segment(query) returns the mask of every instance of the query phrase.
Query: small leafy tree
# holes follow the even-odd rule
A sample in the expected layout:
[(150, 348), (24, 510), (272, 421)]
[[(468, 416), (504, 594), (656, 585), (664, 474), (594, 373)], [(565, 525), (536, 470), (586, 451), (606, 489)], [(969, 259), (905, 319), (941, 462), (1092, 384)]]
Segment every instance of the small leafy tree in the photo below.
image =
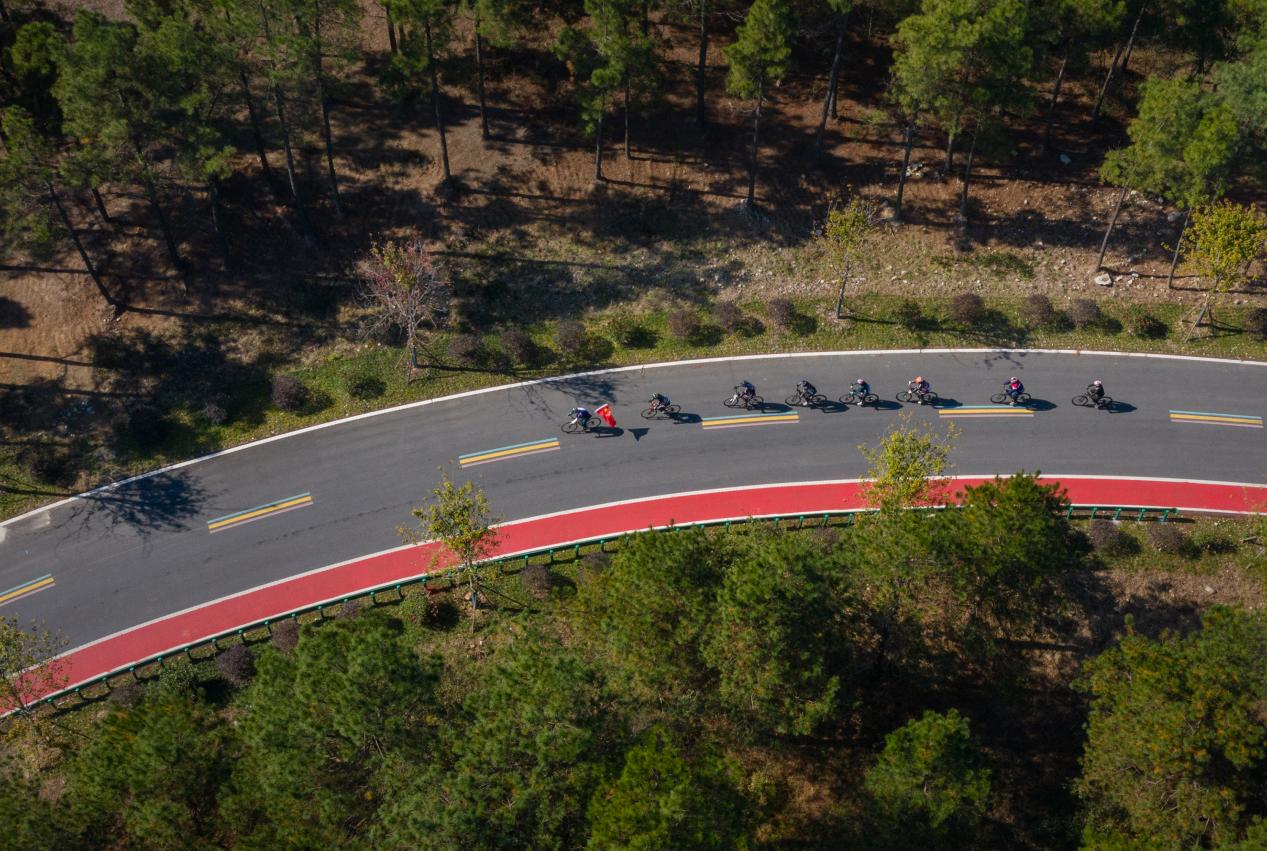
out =
[(840, 287), (835, 309), (836, 319), (842, 318), (845, 294), (853, 264), (860, 258), (866, 236), (873, 226), (875, 219), (875, 208), (865, 200), (855, 196), (846, 205), (833, 207), (829, 212), (824, 231), (824, 242), (834, 266), (840, 270)]
[(869, 467), (865, 493), (870, 504), (883, 512), (933, 504), (943, 498), (947, 483), (943, 478), (949, 467), (950, 455), (958, 432), (952, 425), (943, 436), (925, 424), (915, 425), (909, 415), (904, 415), (900, 424), (885, 436), (876, 447), (858, 446)]
[(690, 759), (663, 728), (654, 727), (626, 753), (620, 776), (607, 786), (596, 791), (588, 806), (590, 833), (586, 851), (616, 851), (624, 849), (684, 849), (728, 851), (747, 847), (749, 807), (735, 787), (736, 768), (720, 758), (706, 753)]
[(755, 188), (758, 163), (761, 110), (769, 86), (783, 77), (788, 72), (791, 55), (791, 10), (785, 0), (754, 0), (737, 32), (736, 40), (724, 51), (729, 65), (726, 83), (727, 90), (732, 96), (753, 100), (753, 131), (745, 206), (750, 209), (755, 205)]
[(453, 292), (451, 283), (435, 262), (419, 236), (415, 234), (401, 241), (391, 240), (374, 244), (357, 267), (363, 284), (362, 301), (371, 312), (367, 333), (384, 333), (396, 329), (404, 334), (409, 368), (418, 368), (417, 355), (420, 334), (424, 327), (436, 328), (444, 321)]
[(441, 483), (431, 491), (433, 503), (413, 509), (412, 513), (419, 522), (418, 528), (398, 527), (400, 537), (410, 543), (419, 543), (425, 540), (438, 540), (443, 542), (457, 558), (459, 567), (468, 587), (472, 632), (476, 626), (478, 565), (492, 553), (496, 544), (496, 533), (493, 527), (500, 520), (493, 516), (483, 491), (470, 481), (456, 487), (446, 474)]
[(1204, 616), (1201, 631), (1182, 637), (1169, 633), (1154, 641), (1130, 630), (1118, 646), (1088, 661), (1081, 686), (1092, 697), (1080, 778), (1074, 788), (1087, 807), (1087, 836), (1113, 836), (1167, 847), (1219, 847), (1238, 839), (1249, 825), (1249, 812), (1262, 806), (1261, 774), (1267, 761), (1267, 667), (1267, 618), (1261, 613), (1214, 608)]
[(1186, 211), (1171, 267), (1171, 280), (1193, 207), (1218, 199), (1225, 193), (1230, 179), (1230, 170), (1240, 142), (1240, 133), (1234, 112), (1214, 95), (1203, 90), (1197, 82), (1180, 79), (1151, 79), (1144, 84), (1138, 114), (1127, 129), (1132, 143), (1127, 147), (1109, 152), (1101, 168), (1101, 176), (1106, 182), (1121, 188), (1093, 270), (1099, 270), (1127, 192), (1131, 189), (1161, 195)]
[(1207, 293), (1201, 314), (1213, 317), (1210, 308), (1211, 295), (1221, 293), (1244, 283), (1250, 263), (1260, 254), (1267, 239), (1267, 217), (1252, 207), (1239, 205), (1231, 202), (1220, 202), (1193, 210), (1191, 225), (1186, 233), (1183, 246), (1186, 255), (1197, 267), (1202, 275), (1211, 279), (1213, 288)]
[(930, 830), (936, 835), (962, 837), (979, 822), (988, 805), (991, 788), (991, 773), (987, 767), (979, 745), (971, 732), (968, 719), (952, 709), (944, 715), (930, 711), (886, 736), (884, 748), (876, 765), (865, 776), (865, 787), (876, 803), (885, 821), (904, 830)]
[(30, 720), (35, 703), (50, 693), (65, 687), (67, 676), (65, 666), (53, 658), (63, 651), (66, 641), (60, 636), (35, 623), (24, 629), (16, 618), (0, 618), (0, 712), (14, 711)]

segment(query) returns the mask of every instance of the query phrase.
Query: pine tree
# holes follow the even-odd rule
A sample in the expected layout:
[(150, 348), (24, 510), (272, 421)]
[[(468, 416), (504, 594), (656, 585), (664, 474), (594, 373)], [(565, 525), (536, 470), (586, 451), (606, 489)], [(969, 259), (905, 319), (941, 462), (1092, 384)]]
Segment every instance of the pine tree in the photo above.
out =
[(760, 123), (762, 108), (769, 86), (785, 76), (790, 64), (792, 31), (791, 10), (784, 0), (754, 0), (737, 32), (736, 41), (724, 51), (729, 64), (726, 86), (731, 95), (753, 101), (753, 128), (745, 208), (751, 210), (755, 205), (755, 189), (758, 164)]

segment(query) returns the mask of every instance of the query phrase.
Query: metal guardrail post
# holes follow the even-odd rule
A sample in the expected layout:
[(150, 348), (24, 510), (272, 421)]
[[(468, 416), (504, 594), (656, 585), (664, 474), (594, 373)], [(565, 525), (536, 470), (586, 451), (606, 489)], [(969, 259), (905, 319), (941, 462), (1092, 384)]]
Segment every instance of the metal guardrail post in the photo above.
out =
[(1166, 523), (1168, 520), (1173, 509), (1165, 509), (1162, 514), (1159, 520), (1160, 523)]
[(1141, 522), (1145, 519), (1147, 508), (1141, 508), (1137, 517), (1137, 522)]
[(1118, 521), (1123, 511), (1123, 507), (1119, 506), (1116, 509), (1112, 518), (1114, 522)]
[(1074, 512), (1074, 507), (1071, 503), (1066, 513), (1066, 519), (1072, 519)]
[(1098, 506), (1091, 506), (1090, 519), (1092, 520), (1096, 519), (1096, 515), (1098, 510)]

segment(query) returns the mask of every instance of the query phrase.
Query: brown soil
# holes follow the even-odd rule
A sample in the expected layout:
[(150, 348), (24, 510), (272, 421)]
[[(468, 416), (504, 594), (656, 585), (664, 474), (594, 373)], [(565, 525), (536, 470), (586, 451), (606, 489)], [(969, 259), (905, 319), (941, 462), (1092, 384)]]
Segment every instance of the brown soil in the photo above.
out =
[[(370, 61), (351, 75), (332, 111), (345, 218), (334, 218), (318, 138), (311, 127), (299, 131), (300, 172), (323, 243), (318, 251), (305, 250), (285, 207), (264, 186), (256, 159), (244, 155), (225, 193), (239, 271), (222, 273), (203, 197), (174, 189), (168, 204), (182, 249), (197, 271), (188, 293), (169, 267), (148, 212), (130, 186), (103, 188), (115, 224), (104, 224), (85, 198), (77, 199), (76, 218), (110, 285), (135, 307), (113, 322), (70, 252), (43, 262), (12, 256), (0, 270), (0, 355), (5, 383), (20, 384), (37, 377), (58, 378), (75, 388), (92, 386), (85, 341), (93, 334), (147, 329), (163, 332), (226, 319), (244, 329), (300, 323), (335, 330), (340, 313), (301, 317), (279, 293), (341, 280), (371, 239), (415, 228), (435, 239), (456, 266), (470, 265), (478, 276), (560, 302), (559, 311), (636, 298), (650, 285), (673, 296), (819, 292), (832, 275), (812, 237), (830, 204), (853, 191), (882, 202), (891, 199), (901, 154), (897, 127), (875, 107), (884, 81), (885, 49), (855, 31), (845, 54), (838, 120), (829, 121), (822, 164), (808, 167), (824, 87), (825, 39), (803, 45), (795, 72), (774, 92), (765, 114), (758, 186), (761, 215), (755, 222), (736, 211), (743, 194), (750, 104), (723, 97), (724, 67), (710, 66), (710, 128), (694, 126), (692, 78), (696, 46), (693, 28), (664, 20), (655, 27), (664, 42), (669, 81), (661, 98), (634, 115), (631, 158), (621, 152), (622, 117), (617, 109), (607, 122), (606, 185), (593, 184), (593, 147), (576, 129), (576, 107), (565, 71), (547, 55), (545, 42), (490, 54), (488, 93), (493, 139), (483, 142), (469, 84), (469, 34), (460, 26), (446, 104), (450, 157), (459, 189), (441, 194), (437, 139), (427, 103), (397, 104), (382, 96), (376, 81), (386, 43), (381, 7), (370, 3), (363, 33)], [(1185, 274), (1172, 292), (1163, 281), (1177, 227), (1167, 206), (1134, 195), (1124, 211), (1106, 262), (1119, 275), (1110, 291), (1093, 284), (1089, 270), (1116, 193), (1100, 185), (1095, 173), (1106, 143), (1121, 140), (1120, 125), (1092, 132), (1085, 122), (1095, 71), (1069, 85), (1056, 136), (1057, 152), (1040, 161), (1041, 115), (1011, 118), (1017, 152), (1002, 161), (977, 160), (966, 244), (953, 227), (960, 182), (942, 178), (943, 139), (924, 133), (914, 154), (903, 225), (878, 235), (859, 275), (865, 288), (909, 293), (959, 290), (1102, 294), (1141, 299), (1194, 300), (1204, 297), (1201, 282)], [(1001, 251), (1035, 274), (985, 274), (970, 258)], [(1142, 49), (1119, 95), (1167, 61)], [(275, 180), (285, 179), (275, 130), (267, 128)], [(716, 33), (709, 57), (719, 64), (728, 35)], [(1229, 298), (1267, 303), (1261, 287)], [(300, 345), (314, 334), (296, 333)]]

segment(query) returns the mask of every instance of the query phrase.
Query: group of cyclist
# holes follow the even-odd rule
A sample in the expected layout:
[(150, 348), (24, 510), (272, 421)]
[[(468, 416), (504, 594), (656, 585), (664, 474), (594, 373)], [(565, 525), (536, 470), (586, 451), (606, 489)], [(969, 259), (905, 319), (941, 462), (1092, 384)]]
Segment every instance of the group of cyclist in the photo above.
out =
[[(922, 405), (929, 401), (932, 388), (930, 380), (918, 374), (908, 384), (908, 389), (915, 397), (917, 403)], [(1025, 391), (1024, 383), (1016, 376), (1012, 376), (1004, 384), (1004, 394), (1009, 400), (1009, 404), (1016, 405)], [(871, 392), (871, 384), (859, 376), (849, 388), (857, 406), (862, 406)], [(747, 404), (756, 396), (756, 387), (751, 381), (744, 380), (734, 387), (735, 401)], [(1097, 405), (1106, 397), (1102, 380), (1095, 379), (1087, 386), (1086, 394), (1090, 402)], [(807, 379), (802, 379), (797, 385), (796, 389), (803, 402), (809, 403), (819, 394), (814, 384)], [(650, 412), (657, 412), (668, 409), (672, 401), (662, 393), (655, 393), (648, 402)], [(579, 406), (571, 411), (572, 423), (586, 423), (592, 415), (588, 409)]]

